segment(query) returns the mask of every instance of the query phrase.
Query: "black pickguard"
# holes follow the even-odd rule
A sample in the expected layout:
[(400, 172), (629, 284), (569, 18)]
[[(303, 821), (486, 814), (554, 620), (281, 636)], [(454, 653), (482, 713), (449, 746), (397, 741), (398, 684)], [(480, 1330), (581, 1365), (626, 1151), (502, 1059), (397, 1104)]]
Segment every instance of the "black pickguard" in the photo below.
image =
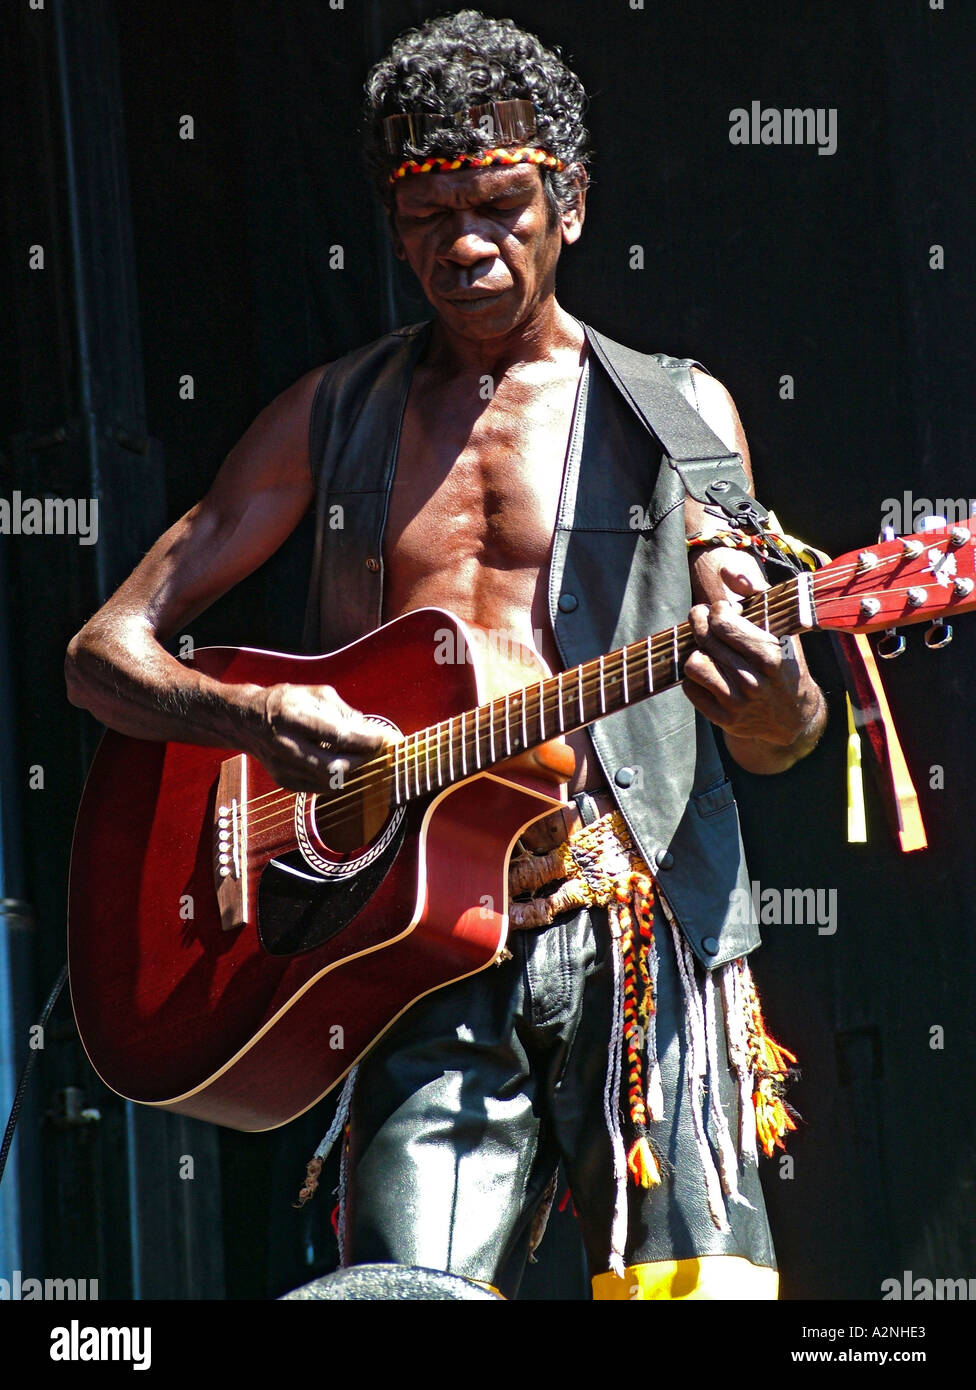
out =
[(294, 955), (316, 948), (338, 934), (367, 904), (385, 877), (401, 849), (405, 838), (409, 817), (405, 817), (385, 850), (369, 865), (351, 877), (334, 880), (296, 876), (276, 866), (280, 862), (307, 875), (314, 873), (298, 850), (279, 856), (264, 869), (258, 888), (258, 935), (263, 948), (271, 955)]

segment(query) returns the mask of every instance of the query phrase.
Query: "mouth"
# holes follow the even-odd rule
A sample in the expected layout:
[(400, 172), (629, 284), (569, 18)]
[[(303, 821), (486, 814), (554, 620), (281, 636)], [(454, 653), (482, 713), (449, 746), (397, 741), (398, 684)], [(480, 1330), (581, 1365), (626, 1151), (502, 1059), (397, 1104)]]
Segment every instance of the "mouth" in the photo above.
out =
[(468, 305), (496, 299), (507, 292), (508, 287), (498, 289), (491, 289), (471, 288), (455, 291), (449, 294), (442, 294), (440, 297), (450, 303), (460, 305)]

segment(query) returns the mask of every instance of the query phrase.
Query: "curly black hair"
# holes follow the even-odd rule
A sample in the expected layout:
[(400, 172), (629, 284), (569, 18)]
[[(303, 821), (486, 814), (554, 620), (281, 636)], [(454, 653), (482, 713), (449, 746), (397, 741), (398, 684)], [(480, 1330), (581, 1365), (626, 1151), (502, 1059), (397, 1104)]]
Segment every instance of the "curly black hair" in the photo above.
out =
[[(427, 21), (422, 27), (405, 31), (394, 42), (388, 54), (370, 70), (365, 83), (367, 127), (365, 145), (367, 164), (379, 195), (389, 212), (394, 206), (389, 177), (395, 163), (384, 145), (381, 121), (385, 116), (408, 111), (450, 116), (460, 110), (493, 100), (528, 99), (536, 105), (538, 145), (563, 160), (564, 170), (540, 169), (552, 221), (579, 201), (580, 173), (588, 161), (587, 132), (582, 122), (587, 98), (579, 78), (563, 63), (558, 49), (547, 50), (535, 36), (519, 28), (510, 19), (492, 19), (470, 9)], [(484, 151), (491, 142), (477, 129), (444, 125), (444, 130), (434, 130), (421, 146), (405, 145), (405, 157), (420, 159), (432, 154), (449, 157)]]

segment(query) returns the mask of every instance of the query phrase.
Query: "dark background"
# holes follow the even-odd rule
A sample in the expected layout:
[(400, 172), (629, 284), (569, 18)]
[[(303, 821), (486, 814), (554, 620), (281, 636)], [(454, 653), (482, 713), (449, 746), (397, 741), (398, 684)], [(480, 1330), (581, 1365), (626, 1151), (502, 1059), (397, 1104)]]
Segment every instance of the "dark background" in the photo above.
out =
[[(2, 1024), (5, 1088), (26, 1054), (26, 1035), (64, 955), (64, 897), (73, 815), (97, 729), (64, 701), (61, 665), (66, 641), (163, 529), (196, 500), (256, 412), (306, 370), (426, 311), (390, 253), (358, 159), (359, 93), (364, 73), (398, 31), (444, 7), (362, 0), (121, 4), (7, 1), (1, 38), (5, 94), (2, 158), (5, 223), (1, 491), (101, 498), (100, 544), (86, 549), (67, 537), (0, 538), (0, 672), (5, 987), (14, 999)], [(885, 497), (976, 497), (972, 456), (973, 57), (976, 16), (955, 0), (830, 4), (537, 4), (486, 5), (559, 44), (591, 94), (592, 180), (584, 239), (563, 258), (559, 298), (577, 315), (633, 347), (699, 357), (733, 392), (750, 439), (758, 493), (789, 528), (835, 554), (875, 540)], [(804, 1075), (793, 1096), (804, 1122), (788, 1148), (794, 1163), (763, 1165), (785, 1298), (878, 1299), (885, 1278), (976, 1275), (972, 1099), (974, 942), (968, 884), (974, 757), (971, 690), (976, 624), (963, 618), (949, 650), (930, 653), (912, 628), (906, 656), (883, 671), (929, 830), (930, 850), (903, 857), (868, 786), (869, 844), (845, 844), (844, 707), (836, 697), (826, 743), (806, 764), (775, 780), (736, 775), (752, 875), (765, 886), (837, 888), (838, 930), (772, 925), (755, 966), (772, 1034), (799, 1053)], [(281, 1132), (249, 1137), (124, 1105), (91, 1073), (62, 1000), (47, 1038), (2, 1198), (8, 1251), (28, 1274), (98, 1278), (102, 1297), (269, 1297), (332, 1267), (329, 1187), (300, 1214), (291, 1207), (307, 1158), (330, 1121), (329, 1101)], [(191, 626), (194, 640), (297, 648), (310, 543), (306, 526), (248, 583)], [(837, 108), (838, 150), (731, 145), (728, 113), (755, 100), (764, 106)], [(569, 1209), (557, 1213), (525, 1289), (531, 1298), (586, 1297)], [(835, 696), (840, 683), (815, 636), (807, 650)], [(99, 1120), (66, 1120), (67, 1108), (97, 1108)], [(29, 246), (44, 246), (44, 270), (28, 270)], [(177, 1176), (185, 1154), (196, 1160), (192, 1182)], [(944, 270), (930, 269), (931, 246), (944, 247)], [(194, 139), (179, 138), (181, 116), (193, 115)], [(194, 399), (179, 398), (182, 375), (193, 375)], [(29, 768), (44, 768), (44, 788), (30, 788)], [(633, 246), (643, 246), (644, 270), (629, 268)]]

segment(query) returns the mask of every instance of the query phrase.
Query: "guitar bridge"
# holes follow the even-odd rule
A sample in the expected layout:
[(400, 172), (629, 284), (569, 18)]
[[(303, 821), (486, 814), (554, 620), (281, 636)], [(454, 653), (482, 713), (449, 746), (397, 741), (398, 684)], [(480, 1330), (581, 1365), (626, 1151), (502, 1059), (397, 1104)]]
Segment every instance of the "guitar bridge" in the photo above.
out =
[(214, 879), (222, 929), (226, 931), (236, 930), (248, 922), (247, 768), (245, 755), (240, 755), (226, 760), (222, 765), (217, 785), (214, 825)]

